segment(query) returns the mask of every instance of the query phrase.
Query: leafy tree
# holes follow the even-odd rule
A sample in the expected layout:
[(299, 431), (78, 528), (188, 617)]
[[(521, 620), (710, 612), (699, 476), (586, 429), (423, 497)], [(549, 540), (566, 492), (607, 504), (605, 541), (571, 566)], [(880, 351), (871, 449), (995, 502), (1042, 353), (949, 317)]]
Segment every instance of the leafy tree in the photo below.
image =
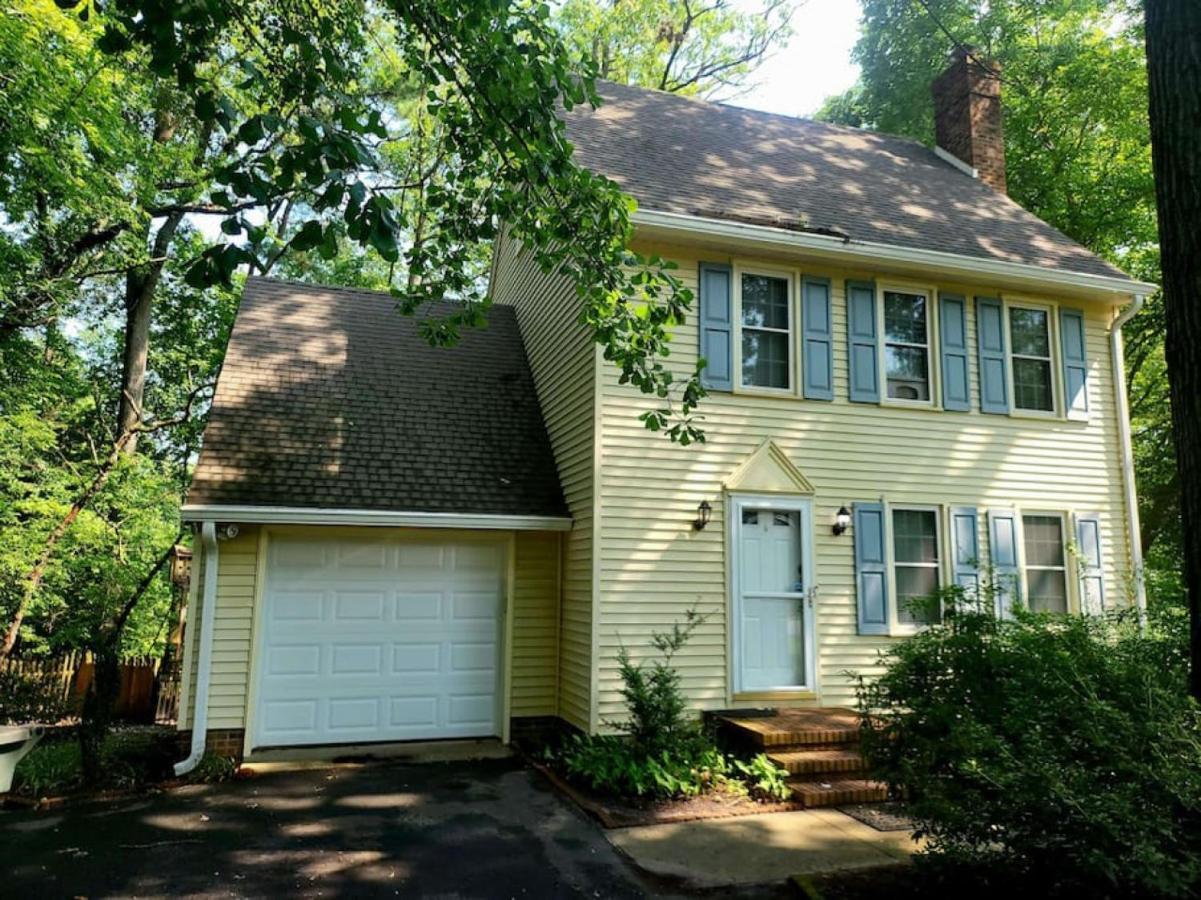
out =
[(786, 41), (791, 32), (790, 21), (796, 0), (764, 0), (759, 9), (740, 9), (728, 0), (697, 2), (690, 0), (566, 0), (557, 14), (559, 26), (575, 50), (592, 61), (600, 78), (672, 92), (708, 97), (739, 92), (770, 51)]
[[(993, 61), (1002, 76), (1009, 194), (1018, 202), (1086, 246), (1144, 281), (1160, 280), (1155, 190), (1149, 146), (1142, 22), (1138, 3), (1084, 0), (862, 0), (862, 31), (853, 55), (861, 67), (861, 80), (847, 92), (828, 99), (817, 117), (845, 124), (899, 133), (933, 143), (932, 81), (946, 66), (950, 51), (958, 45), (975, 47), (977, 57)], [(1178, 486), (1170, 460), (1172, 441), (1163, 340), (1163, 298), (1153, 295), (1143, 312), (1126, 326), (1128, 378), (1144, 544), (1151, 580), (1167, 589), (1176, 578), (1180, 536)]]

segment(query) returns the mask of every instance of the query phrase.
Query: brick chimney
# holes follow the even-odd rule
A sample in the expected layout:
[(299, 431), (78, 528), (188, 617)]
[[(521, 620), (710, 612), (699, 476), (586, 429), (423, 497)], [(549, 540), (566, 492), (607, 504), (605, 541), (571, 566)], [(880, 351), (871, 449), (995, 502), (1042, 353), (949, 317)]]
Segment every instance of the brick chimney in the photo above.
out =
[(980, 180), (1002, 193), (1007, 193), (1002, 116), (1001, 85), (997, 64), (986, 61), (978, 61), (972, 48), (960, 47), (953, 52), (949, 67), (932, 83), (935, 114), (936, 143), (941, 148), (977, 170)]

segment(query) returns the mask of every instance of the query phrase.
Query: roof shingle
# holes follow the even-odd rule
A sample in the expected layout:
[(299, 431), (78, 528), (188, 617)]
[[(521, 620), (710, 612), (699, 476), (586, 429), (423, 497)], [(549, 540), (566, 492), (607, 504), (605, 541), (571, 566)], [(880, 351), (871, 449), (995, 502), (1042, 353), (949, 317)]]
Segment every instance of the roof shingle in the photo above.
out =
[(567, 517), (568, 513), (512, 307), (492, 307), (487, 329), (467, 329), (455, 348), (432, 348), (418, 333), (418, 319), (399, 314), (388, 294), (250, 278), (246, 283), (187, 503)]
[(855, 240), (1122, 278), (1125, 274), (1007, 198), (938, 157), (930, 148), (910, 139), (700, 101), (662, 92), (601, 82), (597, 87), (605, 103), (597, 110), (579, 106), (565, 117), (578, 163), (615, 181), (645, 209), (780, 227), (841, 232)]

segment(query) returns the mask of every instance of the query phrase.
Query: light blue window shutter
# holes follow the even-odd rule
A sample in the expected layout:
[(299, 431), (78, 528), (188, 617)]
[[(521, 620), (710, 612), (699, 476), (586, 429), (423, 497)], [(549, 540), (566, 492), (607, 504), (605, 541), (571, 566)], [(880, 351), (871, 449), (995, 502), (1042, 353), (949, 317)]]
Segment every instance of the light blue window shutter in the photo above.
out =
[(872, 283), (848, 281), (846, 285), (849, 357), (849, 397), (852, 402), (880, 403), (879, 364), (875, 287)]
[(1105, 590), (1103, 570), (1103, 554), (1100, 519), (1097, 513), (1088, 513), (1075, 516), (1075, 530), (1079, 556), (1078, 561), (1081, 592), (1081, 612), (1090, 615), (1100, 615), (1105, 609)]
[(967, 412), (971, 409), (966, 318), (966, 299), (962, 296), (943, 293), (940, 297), (940, 317), (942, 394), (944, 409)]
[(1015, 604), (1020, 600), (1020, 570), (1017, 516), (1015, 511), (995, 509), (988, 512), (990, 535), (990, 560), (993, 576), (996, 580), (998, 592), (996, 599), (996, 614), (1003, 619), (1009, 617)]
[(1004, 313), (1000, 300), (989, 298), (976, 297), (976, 318), (978, 345), (981, 412), (1007, 415), (1010, 411), (1006, 354)]
[(950, 512), (953, 556), (952, 560), (954, 583), (964, 591), (965, 599), (972, 603), (979, 599), (979, 572), (980, 558), (978, 532), (978, 518), (977, 509), (970, 507), (953, 507)]
[(733, 351), (731, 269), (729, 265), (713, 263), (701, 263), (699, 267), (699, 298), (700, 352), (708, 363), (702, 373), (702, 383), (705, 387), (718, 390), (732, 390), (732, 375)]
[(1088, 367), (1083, 313), (1079, 310), (1060, 308), (1060, 331), (1065, 392), (1065, 403), (1068, 419), (1087, 419), (1089, 410), (1088, 404), (1087, 383)]
[(802, 280), (803, 376), (803, 396), (808, 399), (833, 400), (833, 375), (832, 352), (833, 336), (830, 291), (830, 280), (806, 276)]
[(882, 635), (889, 633), (888, 588), (885, 519), (885, 509), (882, 503), (854, 503), (854, 546), (856, 577), (859, 633), (863, 635)]

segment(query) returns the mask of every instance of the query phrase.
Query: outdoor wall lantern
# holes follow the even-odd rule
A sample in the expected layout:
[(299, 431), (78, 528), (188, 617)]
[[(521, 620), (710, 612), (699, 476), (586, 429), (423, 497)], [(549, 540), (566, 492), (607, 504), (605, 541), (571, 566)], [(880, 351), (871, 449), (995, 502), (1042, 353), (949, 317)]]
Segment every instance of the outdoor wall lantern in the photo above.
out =
[(711, 504), (707, 500), (703, 500), (699, 505), (697, 509), (697, 516), (693, 523), (693, 529), (697, 531), (703, 530), (710, 521), (712, 510)]
[(847, 531), (851, 523), (851, 514), (844, 505), (838, 509), (832, 531), (835, 536), (840, 536)]

